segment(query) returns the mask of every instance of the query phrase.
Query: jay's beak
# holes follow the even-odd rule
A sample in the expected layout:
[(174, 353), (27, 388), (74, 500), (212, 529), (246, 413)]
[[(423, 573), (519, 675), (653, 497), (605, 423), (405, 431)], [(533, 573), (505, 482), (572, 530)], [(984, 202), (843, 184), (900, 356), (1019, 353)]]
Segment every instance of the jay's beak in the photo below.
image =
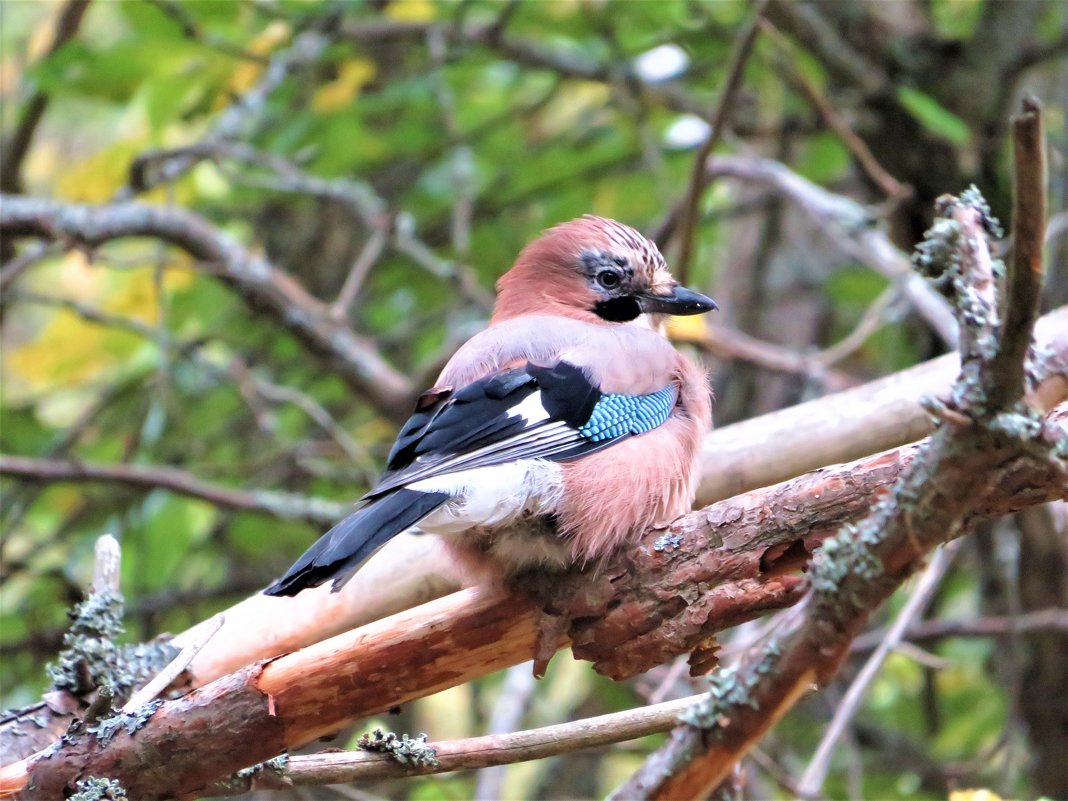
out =
[(677, 286), (667, 295), (642, 294), (634, 296), (642, 312), (675, 315), (691, 315), (704, 313), (718, 308), (717, 304), (709, 297), (684, 287)]

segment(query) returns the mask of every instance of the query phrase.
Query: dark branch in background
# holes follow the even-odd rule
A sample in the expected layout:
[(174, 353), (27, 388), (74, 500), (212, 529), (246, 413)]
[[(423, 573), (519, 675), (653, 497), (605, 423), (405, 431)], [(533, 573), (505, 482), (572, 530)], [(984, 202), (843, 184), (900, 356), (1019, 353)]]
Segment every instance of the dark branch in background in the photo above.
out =
[(123, 202), (100, 206), (88, 206), (12, 196), (0, 196), (0, 232), (7, 236), (31, 236), (70, 241), (93, 248), (111, 240), (132, 237), (153, 237), (182, 249), (199, 261), (211, 263), (214, 273), (255, 310), (264, 311), (316, 354), (323, 356), (350, 385), (388, 418), (399, 421), (407, 416), (414, 392), (408, 379), (387, 363), (369, 340), (359, 336), (331, 315), (329, 306), (313, 297), (292, 277), (263, 258), (250, 253), (234, 239), (215, 228), (197, 214), (181, 209), (160, 207), (134, 202)]
[(811, 217), (843, 252), (892, 281), (900, 283), (902, 290), (916, 311), (932, 328), (946, 344), (956, 344), (957, 326), (947, 301), (922, 278), (911, 270), (908, 257), (894, 246), (875, 218), (860, 204), (844, 196), (832, 193), (797, 174), (780, 162), (769, 159), (723, 155), (711, 160), (708, 168), (713, 174), (772, 187)]
[(765, 18), (760, 21), (762, 29), (777, 46), (784, 59), (783, 71), (792, 87), (802, 95), (816, 111), (827, 126), (832, 129), (850, 151), (867, 176), (889, 199), (898, 200), (911, 195), (911, 188), (900, 183), (880, 164), (865, 141), (854, 132), (848, 122), (797, 66), (790, 42)]
[[(232, 160), (265, 170), (270, 175), (232, 175), (233, 180), (248, 186), (279, 192), (302, 194), (332, 200), (345, 205), (359, 218), (370, 234), (367, 246), (354, 265), (338, 299), (352, 296), (378, 256), (381, 246), (389, 245), (435, 276), (453, 283), (464, 297), (486, 312), (493, 307), (493, 297), (482, 288), (470, 266), (441, 258), (415, 234), (415, 224), (410, 214), (389, 214), (386, 202), (368, 182), (345, 179), (328, 179), (308, 174), (283, 157), (261, 151), (242, 143), (204, 141), (187, 147), (141, 154), (131, 165), (131, 184), (137, 186), (159, 170), (157, 166), (187, 159), (221, 161)], [(339, 300), (330, 308), (334, 316), (338, 316)]]
[(726, 83), (722, 88), (716, 107), (711, 117), (711, 128), (708, 136), (700, 147), (696, 156), (687, 193), (683, 201), (669, 212), (668, 219), (660, 227), (654, 238), (659, 246), (665, 248), (669, 237), (675, 226), (674, 218), (679, 220), (678, 251), (673, 270), (683, 285), (687, 282), (689, 275), (689, 266), (695, 244), (696, 229), (700, 214), (700, 201), (710, 181), (706, 165), (715, 147), (723, 138), (724, 130), (728, 123), (744, 76), (744, 72), (760, 29), (759, 25), (768, 0), (759, 0), (750, 19), (735, 45), (727, 75)]
[[(43, 117), (49, 102), (49, 97), (43, 91), (35, 91), (23, 108), (14, 132), (5, 138), (5, 145), (0, 163), (0, 191), (18, 193), (22, 191), (21, 168), (37, 127)], [(76, 34), (91, 0), (69, 0), (59, 12), (52, 40), (44, 54), (44, 59), (53, 54)]]
[(168, 467), (125, 464), (104, 465), (77, 461), (65, 461), (40, 458), (0, 455), (0, 475), (25, 480), (51, 482), (93, 482), (110, 483), (145, 489), (162, 489), (205, 500), (221, 507), (260, 512), (279, 517), (305, 520), (318, 526), (330, 526), (352, 509), (348, 504), (264, 490), (248, 491), (204, 482), (186, 471)]
[(191, 40), (200, 42), (208, 47), (238, 59), (255, 62), (266, 65), (270, 61), (266, 57), (247, 51), (225, 38), (204, 30), (187, 8), (178, 0), (146, 0), (152, 5), (156, 7), (178, 25), (184, 36)]
[[(628, 799), (700, 797), (718, 785), (753, 744), (816, 682), (825, 682), (835, 673), (867, 616), (909, 576), (929, 549), (968, 531), (967, 514), (1004, 481), (1012, 464), (1046, 464), (1055, 471), (1061, 498), (1068, 486), (1068, 471), (1056, 446), (1063, 446), (1063, 433), (1046, 441), (1032, 411), (1020, 407), (1025, 392), (1023, 368), (994, 371), (989, 366), (1000, 353), (1023, 354), (1031, 338), (1036, 303), (1041, 275), (1030, 263), (1013, 264), (1007, 283), (1012, 302), (1033, 304), (1012, 314), (1021, 322), (1016, 329), (1001, 325), (985, 232), (993, 227), (984, 201), (971, 191), (964, 200), (947, 199), (917, 259), (922, 269), (952, 287), (960, 319), (962, 370), (949, 405), (941, 406), (943, 425), (920, 448), (916, 458), (867, 518), (825, 541), (811, 567), (805, 599), (765, 645), (747, 650), (737, 665), (719, 672), (707, 700), (683, 716), (684, 724), (614, 796)], [(1046, 189), (1028, 175), (1039, 163), (1018, 174), (1017, 196)], [(1014, 220), (1015, 230), (1041, 232), (1041, 220)], [(1016, 208), (1034, 211), (1045, 207), (1042, 199), (1029, 196)], [(1038, 116), (1037, 104), (1027, 103), (1023, 117)], [(1030, 126), (1014, 120), (1018, 136)]]
[[(903, 640), (916, 643), (934, 642), (950, 638), (996, 638), (1035, 632), (1068, 632), (1068, 609), (1053, 608), (1007, 616), (994, 616), (969, 619), (928, 620), (913, 624), (905, 630)], [(851, 648), (854, 653), (872, 650), (884, 639), (886, 632), (881, 629), (866, 633), (855, 640)]]

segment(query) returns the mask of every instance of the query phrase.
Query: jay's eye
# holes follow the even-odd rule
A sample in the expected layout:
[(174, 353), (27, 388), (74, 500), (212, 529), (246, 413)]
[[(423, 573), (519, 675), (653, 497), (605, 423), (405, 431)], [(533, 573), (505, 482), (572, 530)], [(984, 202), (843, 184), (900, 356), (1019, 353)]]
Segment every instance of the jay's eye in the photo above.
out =
[(605, 270), (597, 274), (597, 281), (604, 289), (611, 289), (617, 287), (621, 281), (619, 274), (610, 270)]

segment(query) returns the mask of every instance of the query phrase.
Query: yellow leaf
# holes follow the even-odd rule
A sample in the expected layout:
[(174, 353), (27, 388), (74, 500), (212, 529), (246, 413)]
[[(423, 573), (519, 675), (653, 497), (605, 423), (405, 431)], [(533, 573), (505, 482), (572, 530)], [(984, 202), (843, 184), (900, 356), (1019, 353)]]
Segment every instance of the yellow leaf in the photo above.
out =
[(80, 383), (96, 374), (108, 361), (103, 346), (104, 329), (85, 321), (72, 311), (64, 309), (57, 312), (37, 338), (21, 346), (12, 349), (5, 360), (7, 368), (36, 388), (41, 389), (57, 385), (71, 386)]
[(980, 788), (974, 789), (954, 790), (949, 793), (949, 801), (1004, 801), (1001, 797), (995, 793), (987, 789)]
[[(227, 82), (227, 92), (221, 93), (215, 104), (217, 110), (231, 104), (233, 94), (243, 94), (255, 84), (263, 70), (263, 65), (255, 61), (246, 59), (241, 61), (231, 74)], [(288, 39), (291, 34), (291, 26), (283, 20), (273, 20), (263, 31), (252, 38), (246, 49), (253, 55), (266, 56), (279, 45)]]
[(71, 166), (58, 170), (59, 175), (56, 181), (56, 193), (60, 198), (73, 202), (102, 202), (111, 198), (118, 189), (126, 185), (129, 173), (129, 167), (134, 157), (144, 149), (144, 144), (127, 140), (118, 142)]
[(437, 15), (437, 10), (434, 4), (428, 0), (394, 0), (385, 9), (385, 15), (391, 19), (401, 22), (410, 22), (415, 23), (433, 21)]
[(365, 85), (372, 81), (376, 74), (376, 67), (373, 61), (362, 58), (354, 58), (340, 64), (338, 77), (318, 89), (313, 96), (312, 107), (316, 112), (325, 113), (336, 111), (350, 104), (358, 95)]
[(700, 344), (708, 341), (708, 331), (706, 323), (700, 315), (691, 316), (673, 316), (668, 319), (667, 330), (669, 338), (674, 341)]

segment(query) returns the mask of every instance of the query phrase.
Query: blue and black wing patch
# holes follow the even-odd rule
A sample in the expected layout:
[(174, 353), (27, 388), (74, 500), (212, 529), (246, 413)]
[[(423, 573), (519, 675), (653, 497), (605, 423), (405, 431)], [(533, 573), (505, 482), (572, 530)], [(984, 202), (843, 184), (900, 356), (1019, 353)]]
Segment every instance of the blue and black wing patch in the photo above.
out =
[(441, 389), (415, 413), (402, 430), (388, 460), (387, 472), (367, 497), (376, 497), (421, 479), (523, 459), (539, 458), (558, 462), (577, 458), (608, 446), (624, 438), (646, 432), (667, 421), (678, 394), (674, 384), (649, 395), (602, 394), (581, 369), (564, 361), (549, 367), (531, 364), (482, 379), (446, 396)]

